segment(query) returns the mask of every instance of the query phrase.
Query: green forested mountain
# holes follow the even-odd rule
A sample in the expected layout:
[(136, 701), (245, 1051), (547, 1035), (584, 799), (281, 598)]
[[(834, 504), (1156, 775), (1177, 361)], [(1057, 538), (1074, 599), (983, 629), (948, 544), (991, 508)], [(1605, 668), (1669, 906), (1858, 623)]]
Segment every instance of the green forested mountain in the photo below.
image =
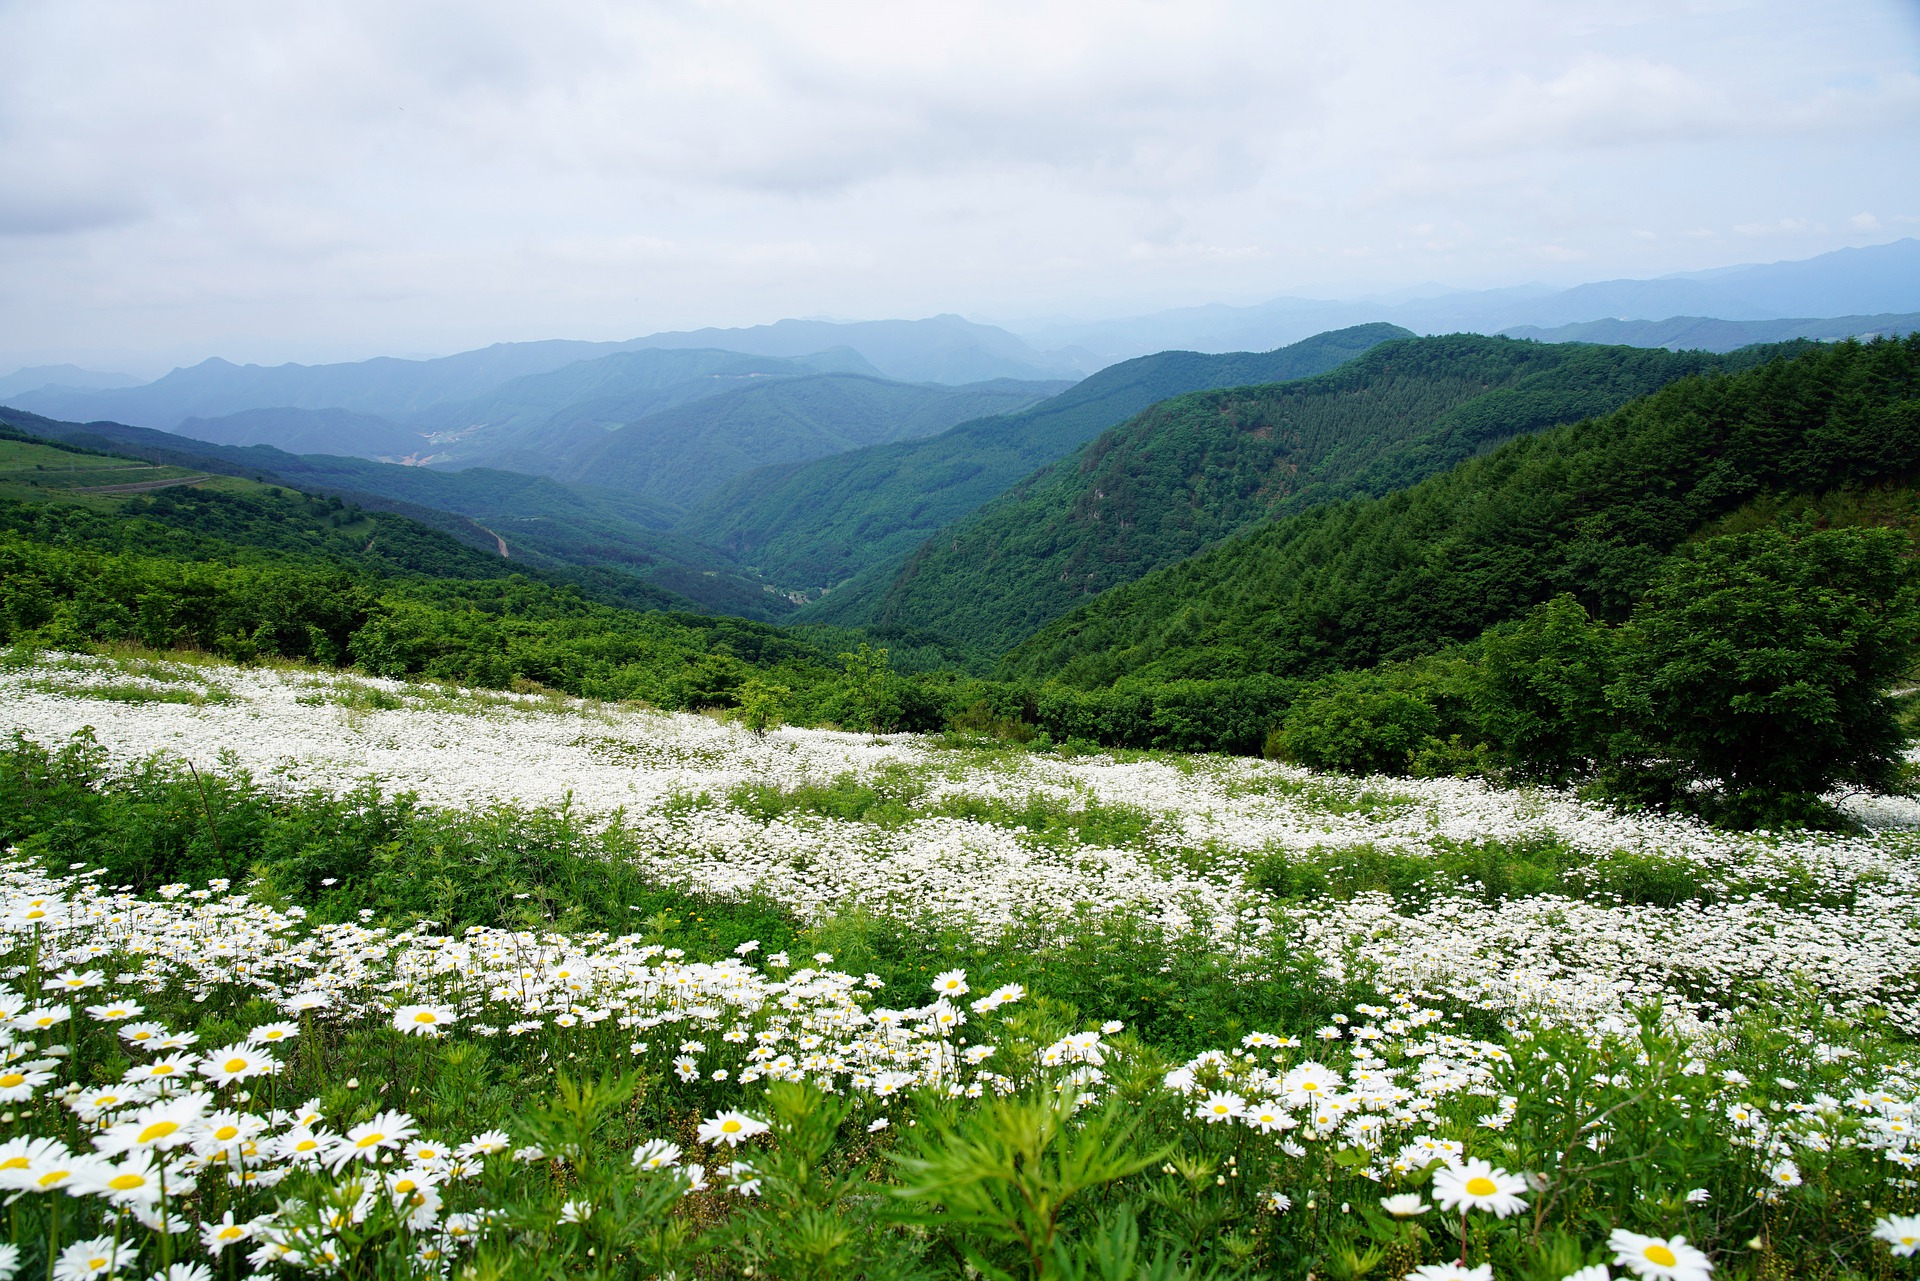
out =
[[(728, 549), (772, 581), (800, 589), (831, 586), (906, 555), (925, 538), (995, 496), (1037, 467), (1058, 458), (1158, 400), (1197, 389), (1301, 378), (1326, 371), (1382, 342), (1411, 335), (1393, 325), (1375, 324), (1327, 333), (1272, 352), (1213, 354), (1165, 352), (1116, 364), (1023, 412), (969, 422), (929, 439), (863, 449), (805, 464), (755, 471), (739, 477), (697, 506), (676, 529), (689, 537)], [(839, 606), (824, 603), (817, 607), (822, 621), (832, 621)]]
[(1208, 552), (1102, 595), (1047, 627), (1007, 657), (1005, 673), (1099, 687), (1117, 680), (1316, 673), (1417, 656), (1477, 634), (1563, 592), (1603, 619), (1621, 619), (1672, 549), (1716, 521), (1771, 495), (1809, 494), (1911, 478), (1920, 459), (1920, 337), (1813, 347), (1742, 372), (1689, 377), (1606, 416), (1527, 436), (1395, 494), (1322, 506), (1277, 520)]
[(1263, 521), (1355, 495), (1387, 494), (1514, 436), (1605, 412), (1687, 374), (1715, 367), (1719, 359), (1702, 353), (1540, 344), (1468, 334), (1385, 343), (1330, 373), (1288, 384), (1198, 392), (1161, 402), (1041, 472), (921, 546), (889, 585), (856, 609), (841, 605), (841, 621), (970, 637), (983, 648), (1005, 650), (1075, 605)]
[[(440, 473), (349, 458), (293, 455), (267, 447), (219, 446), (116, 423), (64, 424), (15, 410), (0, 410), (0, 423), (34, 440), (105, 452), (170, 468), (178, 474), (203, 473), (257, 482), (162, 489), (146, 498), (60, 495), (72, 501), (170, 520), (242, 543), (360, 560), (363, 542), (369, 562), (413, 572), (483, 578), (527, 571), (578, 584), (600, 598), (644, 608), (715, 609), (763, 618), (788, 611), (790, 603), (733, 574), (721, 556), (657, 532), (658, 515), (616, 495), (599, 501), (542, 478), (491, 472)], [(343, 503), (358, 514), (343, 529), (340, 516), (328, 516), (322, 543), (309, 538), (298, 505), (283, 512), (278, 500), (261, 507), (261, 497), (274, 484), (294, 489), (299, 500)], [(387, 549), (423, 539), (422, 561), (393, 561)], [(697, 590), (699, 600), (677, 593), (668, 583), (681, 582)], [(451, 549), (457, 549), (459, 568), (446, 568)], [(385, 531), (377, 540), (373, 521)]]
[(731, 478), (758, 467), (809, 460), (854, 449), (932, 435), (966, 420), (1022, 408), (1064, 389), (1064, 384), (1002, 380), (958, 386), (898, 383), (854, 374), (830, 374), (765, 382), (646, 416), (610, 432), (596, 428), (576, 430), (560, 447), (563, 461), (552, 471), (561, 478), (680, 505), (697, 501)]

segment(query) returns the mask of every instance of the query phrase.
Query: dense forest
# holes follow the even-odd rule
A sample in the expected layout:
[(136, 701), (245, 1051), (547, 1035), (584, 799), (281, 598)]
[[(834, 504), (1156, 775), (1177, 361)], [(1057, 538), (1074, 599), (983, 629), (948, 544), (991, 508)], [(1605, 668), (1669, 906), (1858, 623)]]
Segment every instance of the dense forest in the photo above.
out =
[(984, 648), (1002, 652), (1080, 603), (1259, 523), (1328, 502), (1398, 490), (1513, 437), (1606, 412), (1688, 374), (1754, 360), (1756, 352), (1728, 358), (1621, 347), (1555, 346), (1468, 334), (1389, 342), (1321, 376), (1293, 383), (1193, 393), (1159, 403), (924, 543), (866, 611), (840, 610), (841, 621), (908, 627), (972, 640)]
[[(675, 532), (725, 548), (775, 582), (798, 588), (831, 587), (870, 570), (884, 583), (900, 558), (929, 536), (1041, 467), (1167, 396), (1212, 387), (1279, 382), (1323, 373), (1382, 342), (1411, 335), (1394, 325), (1374, 324), (1325, 333), (1271, 352), (1213, 354), (1166, 352), (1122, 362), (1023, 412), (980, 419), (927, 439), (861, 449), (799, 465), (754, 471), (721, 488), (680, 522)], [(846, 588), (814, 607), (809, 618), (837, 622), (850, 616), (844, 605), (859, 592)]]
[(1824, 492), (1908, 480), (1920, 455), (1920, 339), (1816, 347), (1743, 373), (1689, 377), (1612, 414), (1520, 439), (1395, 494), (1328, 505), (1279, 520), (1207, 553), (1106, 594), (1040, 632), (1007, 657), (1006, 674), (1097, 687), (1121, 679), (1316, 673), (1432, 653), (1566, 591), (1601, 618), (1623, 619), (1669, 552), (1709, 524), (1766, 495)]

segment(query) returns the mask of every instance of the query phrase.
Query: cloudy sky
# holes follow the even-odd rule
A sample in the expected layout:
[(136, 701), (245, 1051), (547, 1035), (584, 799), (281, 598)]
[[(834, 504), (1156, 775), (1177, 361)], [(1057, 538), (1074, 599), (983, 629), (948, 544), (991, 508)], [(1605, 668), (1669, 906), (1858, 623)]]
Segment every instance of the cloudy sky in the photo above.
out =
[(1289, 0), (768, 0), (263, 4), (195, 0), (0, 0), (0, 356), (0, 368), (63, 358), (146, 373), (213, 354), (264, 361), (446, 352), (502, 339), (626, 337), (667, 328), (758, 323), (793, 314), (864, 318), (956, 312), (1009, 324), (1286, 295), (1351, 296), (1439, 282), (1453, 286), (1566, 283), (1792, 258), (1920, 234), (1920, 4), (1912, 0), (1603, 0), (1377, 0), (1363, 5)]

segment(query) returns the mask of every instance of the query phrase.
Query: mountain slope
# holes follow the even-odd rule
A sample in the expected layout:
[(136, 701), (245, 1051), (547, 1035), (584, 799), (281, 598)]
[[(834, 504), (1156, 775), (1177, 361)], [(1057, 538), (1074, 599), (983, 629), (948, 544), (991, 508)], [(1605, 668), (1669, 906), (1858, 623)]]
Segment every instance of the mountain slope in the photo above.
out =
[(1606, 416), (1525, 437), (1389, 497), (1322, 506), (1260, 528), (1198, 556), (1106, 593), (1032, 636), (1003, 662), (1006, 674), (1098, 687), (1120, 679), (1310, 673), (1414, 656), (1472, 636), (1564, 590), (1603, 617), (1620, 618), (1666, 553), (1708, 523), (1768, 494), (1811, 493), (1910, 477), (1920, 456), (1920, 337), (1811, 348), (1740, 373), (1685, 379)]
[(905, 556), (924, 539), (998, 494), (1037, 467), (1060, 457), (1154, 402), (1195, 389), (1300, 378), (1324, 372), (1384, 341), (1410, 335), (1392, 326), (1372, 325), (1323, 334), (1279, 351), (1217, 355), (1166, 351), (1105, 368), (1051, 399), (1016, 414), (973, 421), (926, 440), (854, 451), (800, 466), (751, 472), (718, 491), (692, 511), (676, 528), (689, 537), (728, 549), (771, 581), (800, 589), (828, 587)]
[(1025, 482), (920, 548), (867, 614), (841, 620), (968, 637), (983, 648), (1004, 650), (1089, 597), (1186, 557), (1255, 523), (1356, 494), (1382, 494), (1432, 474), (1513, 436), (1601, 413), (1718, 361), (1703, 353), (1535, 344), (1469, 334), (1386, 343), (1330, 373), (1296, 383), (1195, 393), (1161, 403)]
[(804, 461), (865, 446), (936, 434), (966, 420), (1023, 408), (1063, 389), (1062, 384), (997, 381), (959, 386), (896, 383), (859, 375), (834, 374), (756, 384), (648, 416), (610, 433), (596, 428), (577, 430), (564, 445), (564, 461), (555, 471), (562, 478), (680, 504), (698, 500), (729, 479), (759, 466)]
[(792, 603), (738, 572), (723, 554), (662, 532), (662, 511), (625, 495), (574, 491), (550, 479), (477, 469), (449, 474), (346, 457), (292, 455), (266, 446), (219, 446), (147, 429), (112, 423), (66, 424), (0, 408), (0, 421), (35, 437), (217, 475), (241, 477), (346, 501), (371, 512), (390, 513), (444, 534), (499, 566), (498, 572), (541, 572), (578, 585), (603, 599), (642, 608), (699, 608), (770, 620), (792, 611)]
[(241, 411), (215, 418), (191, 417), (175, 426), (173, 434), (213, 444), (240, 446), (266, 445), (292, 453), (323, 453), (402, 458), (419, 453), (428, 443), (422, 435), (386, 418), (340, 409), (267, 408)]

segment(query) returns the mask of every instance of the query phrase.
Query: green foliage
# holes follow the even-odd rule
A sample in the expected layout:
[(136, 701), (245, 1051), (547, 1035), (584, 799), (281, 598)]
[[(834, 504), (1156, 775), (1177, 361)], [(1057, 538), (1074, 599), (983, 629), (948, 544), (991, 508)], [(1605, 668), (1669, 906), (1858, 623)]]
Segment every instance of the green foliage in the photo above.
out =
[(934, 1113), (894, 1161), (899, 1183), (891, 1192), (903, 1201), (921, 1203), (913, 1219), (942, 1229), (970, 1266), (992, 1281), (1070, 1276), (1070, 1253), (1058, 1250), (1063, 1217), (1074, 1199), (1142, 1170), (1167, 1154), (1144, 1145), (1139, 1134), (1144, 1117), (1134, 1108), (1110, 1105), (1087, 1119), (1070, 1124), (1075, 1104), (1070, 1096), (1033, 1094), (994, 1100), (955, 1118)]
[(1563, 783), (1593, 778), (1614, 798), (1686, 808), (1738, 826), (1828, 825), (1837, 820), (1822, 796), (1841, 786), (1886, 790), (1900, 787), (1906, 734), (1893, 688), (1920, 664), (1920, 570), (1909, 535), (1881, 528), (1726, 535), (1688, 545), (1663, 566), (1628, 622), (1616, 628), (1594, 621), (1572, 596), (1559, 596), (1483, 637), (1477, 659), (1390, 666), (1329, 677), (1302, 694), (1269, 742), (1269, 753), (1312, 766), (1355, 773), (1469, 772), (1496, 764), (1514, 775)]
[(1488, 738), (1501, 745), (1501, 761), (1519, 776), (1563, 783), (1586, 772), (1605, 755), (1613, 715), (1604, 693), (1613, 676), (1614, 649), (1611, 635), (1572, 596), (1563, 594), (1535, 608), (1520, 620), (1490, 629), (1481, 640), (1480, 682), (1474, 693), (1474, 710)]
[(1920, 572), (1909, 537), (1891, 530), (1831, 530), (1793, 538), (1777, 530), (1711, 539), (1688, 547), (1665, 567), (1617, 637), (1619, 677), (1607, 694), (1623, 714), (1626, 745), (1611, 768), (1615, 788), (1644, 790), (1665, 783), (1683, 800), (1747, 826), (1798, 824), (1832, 818), (1820, 797), (1840, 784), (1883, 790), (1897, 784), (1905, 740), (1889, 690), (1920, 663)]
[[(834, 587), (872, 569), (881, 587), (914, 546), (1033, 472), (1159, 400), (1196, 389), (1282, 381), (1323, 372), (1383, 341), (1409, 336), (1395, 325), (1373, 324), (1322, 334), (1270, 353), (1160, 353), (1111, 365), (1048, 401), (1024, 411), (970, 422), (928, 439), (862, 448), (794, 467), (768, 468), (740, 477), (694, 509), (677, 528), (679, 533), (730, 550), (774, 581), (799, 589)], [(868, 621), (861, 587), (849, 583), (810, 608), (805, 617), (825, 622)]]
[(1326, 505), (1281, 520), (1101, 597), (1036, 634), (1004, 662), (1005, 675), (1095, 687), (1132, 679), (1326, 672), (1437, 651), (1566, 592), (1601, 619), (1623, 620), (1675, 546), (1764, 494), (1857, 489), (1906, 477), (1920, 453), (1920, 338), (1822, 346), (1744, 372), (1683, 379), (1610, 415), (1522, 438), (1386, 498)]
[(1160, 401), (923, 544), (863, 615), (837, 608), (841, 619), (963, 636), (988, 648), (1004, 650), (1085, 600), (1268, 520), (1357, 495), (1380, 495), (1407, 486), (1515, 436), (1603, 413), (1684, 376), (1719, 367), (1719, 359), (1702, 353), (1539, 344), (1467, 334), (1386, 342), (1330, 373), (1290, 383), (1199, 392)]

